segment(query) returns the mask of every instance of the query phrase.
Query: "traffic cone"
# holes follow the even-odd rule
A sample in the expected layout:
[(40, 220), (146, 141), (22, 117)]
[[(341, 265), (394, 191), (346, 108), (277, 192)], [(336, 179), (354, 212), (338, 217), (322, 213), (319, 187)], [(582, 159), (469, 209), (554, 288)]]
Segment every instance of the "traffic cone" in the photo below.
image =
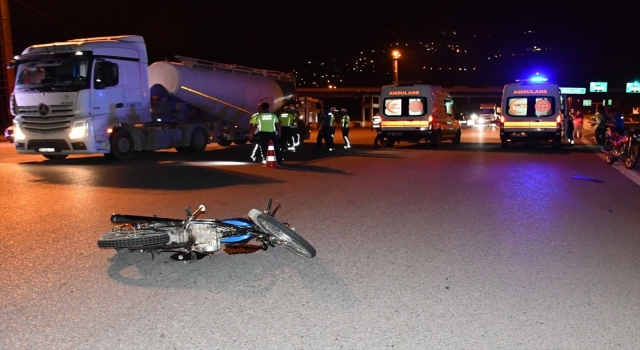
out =
[(278, 168), (280, 167), (278, 166), (275, 154), (275, 149), (272, 140), (269, 140), (268, 148), (266, 158), (267, 158), (267, 162), (262, 167)]

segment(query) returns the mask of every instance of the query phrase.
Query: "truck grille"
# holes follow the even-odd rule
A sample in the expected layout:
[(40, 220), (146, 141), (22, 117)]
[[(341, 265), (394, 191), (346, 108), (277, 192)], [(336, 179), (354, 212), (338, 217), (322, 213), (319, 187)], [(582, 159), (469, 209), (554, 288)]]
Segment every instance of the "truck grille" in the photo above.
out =
[(73, 116), (74, 105), (49, 105), (51, 111), (48, 116), (42, 117), (38, 112), (38, 106), (18, 106), (18, 112), (21, 117), (22, 121), (21, 125), (23, 130), (39, 134), (53, 134), (65, 131), (70, 129)]

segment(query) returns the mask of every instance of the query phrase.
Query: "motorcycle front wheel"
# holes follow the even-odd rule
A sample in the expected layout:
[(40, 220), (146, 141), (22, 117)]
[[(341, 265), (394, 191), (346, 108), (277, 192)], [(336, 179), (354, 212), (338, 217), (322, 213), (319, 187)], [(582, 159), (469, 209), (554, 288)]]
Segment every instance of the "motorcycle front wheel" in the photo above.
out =
[(116, 249), (129, 248), (134, 248), (134, 249), (169, 243), (170, 239), (169, 234), (162, 232), (147, 230), (136, 230), (138, 231), (126, 232), (112, 232), (103, 234), (97, 242), (99, 248), (112, 248)]
[(270, 235), (278, 239), (278, 243), (297, 255), (304, 256), (310, 258), (314, 257), (316, 253), (315, 249), (303, 238), (290, 228), (285, 225), (285, 224), (270, 216), (262, 214), (256, 217), (257, 224), (261, 227)]
[(634, 168), (638, 162), (640, 151), (640, 145), (636, 144), (632, 144), (631, 147), (629, 147), (627, 155), (625, 160), (624, 163), (625, 168), (630, 169), (630, 170)]
[(607, 164), (611, 165), (615, 162), (616, 158), (610, 153), (606, 153), (605, 156), (605, 160)]

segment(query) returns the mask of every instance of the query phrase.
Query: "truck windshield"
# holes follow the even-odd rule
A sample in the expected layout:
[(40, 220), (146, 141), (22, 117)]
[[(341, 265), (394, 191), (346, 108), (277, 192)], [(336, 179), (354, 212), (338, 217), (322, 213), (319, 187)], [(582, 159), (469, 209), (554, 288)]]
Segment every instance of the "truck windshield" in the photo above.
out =
[(55, 59), (53, 60), (38, 60), (23, 62), (18, 65), (17, 74), (16, 87), (24, 89), (35, 89), (41, 91), (77, 91), (89, 88), (89, 84), (87, 79), (89, 63), (87, 59), (77, 59), (59, 60)]

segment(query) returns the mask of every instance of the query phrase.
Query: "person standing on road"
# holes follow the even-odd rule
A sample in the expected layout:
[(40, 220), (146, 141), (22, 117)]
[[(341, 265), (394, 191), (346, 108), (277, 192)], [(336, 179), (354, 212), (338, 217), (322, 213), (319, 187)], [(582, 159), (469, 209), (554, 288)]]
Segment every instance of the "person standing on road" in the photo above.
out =
[(616, 132), (621, 135), (624, 134), (624, 117), (619, 112), (616, 107), (610, 107), (609, 112), (610, 118), (607, 124), (611, 130), (611, 133)]
[(295, 120), (296, 116), (292, 107), (286, 106), (284, 110), (279, 119), (281, 124), (281, 129), (282, 133), (280, 136), (280, 143), (282, 151), (284, 152), (288, 150), (295, 152), (296, 140), (296, 127)]
[(572, 117), (574, 128), (572, 140), (578, 139), (581, 139), (583, 136), (583, 128), (584, 116), (583, 116), (581, 111), (579, 110), (575, 112), (577, 113)]
[(347, 113), (347, 109), (342, 107), (341, 112), (342, 116), (341, 123), (341, 130), (344, 142), (344, 148), (347, 149), (351, 148), (349, 137), (349, 130), (350, 118), (348, 114)]
[(251, 121), (249, 133), (251, 135), (257, 129), (259, 130), (258, 135), (260, 146), (265, 153), (265, 159), (268, 148), (269, 140), (272, 140), (277, 162), (279, 165), (283, 160), (279, 144), (278, 136), (281, 132), (281, 124), (277, 115), (269, 112), (270, 104), (265, 102), (260, 105), (260, 111), (255, 118)]
[(381, 119), (379, 113), (377, 113), (373, 116), (372, 123), (372, 127), (371, 129), (376, 132), (376, 136), (374, 140), (374, 145), (377, 146), (379, 141), (381, 147), (383, 144), (383, 139), (380, 132), (379, 132), (381, 121)]
[(252, 133), (251, 128), (251, 124), (257, 124), (257, 118), (260, 112), (261, 105), (259, 103), (257, 107), (257, 112), (252, 115), (250, 121), (250, 128), (248, 136), (250, 141), (256, 143), (253, 150), (251, 156), (252, 161), (256, 161), (258, 157), (258, 153), (261, 158), (261, 163), (266, 163), (266, 156), (260, 145), (259, 141), (252, 141), (256, 136), (255, 131), (258, 131), (257, 127)]
[(605, 113), (605, 110), (603, 106), (598, 106), (597, 113), (594, 117), (595, 132), (594, 133), (596, 143), (600, 146), (604, 145), (606, 130), (607, 126), (606, 123), (608, 118)]
[(335, 107), (332, 107), (330, 111), (324, 111), (320, 121), (320, 124), (318, 130), (317, 146), (315, 151), (321, 151), (321, 145), (323, 138), (324, 140), (328, 151), (333, 151), (334, 149), (333, 139), (334, 133), (334, 128), (335, 118), (332, 112), (335, 111)]
[(563, 117), (565, 125), (565, 136), (569, 144), (569, 145), (573, 145), (574, 141), (573, 140), (573, 136), (574, 126), (572, 120), (572, 114), (566, 115), (564, 114), (564, 110), (561, 110), (561, 114), (562, 113), (564, 117)]

